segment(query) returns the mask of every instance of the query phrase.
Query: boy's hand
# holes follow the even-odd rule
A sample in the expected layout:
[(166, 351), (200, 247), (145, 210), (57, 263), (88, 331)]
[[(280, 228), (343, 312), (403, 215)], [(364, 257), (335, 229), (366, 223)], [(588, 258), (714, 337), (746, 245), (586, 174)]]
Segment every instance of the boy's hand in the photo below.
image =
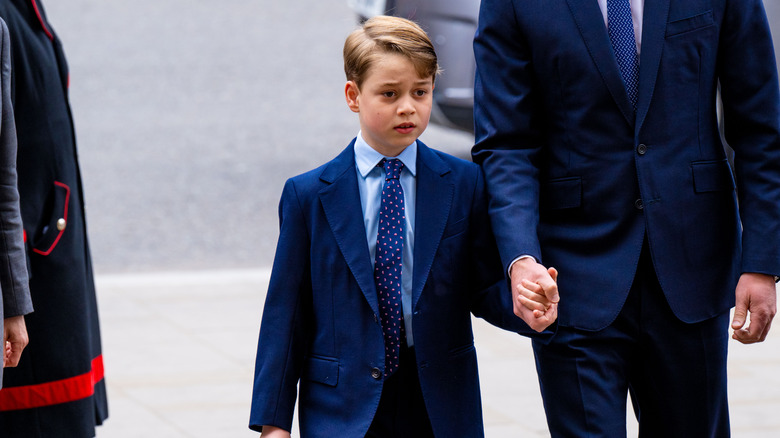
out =
[(557, 320), (557, 311), (559, 299), (557, 284), (558, 271), (552, 267), (548, 269), (531, 258), (525, 258), (517, 261), (511, 266), (510, 274), (513, 297), (514, 314), (524, 320), (529, 327), (536, 331), (541, 332)]
[(261, 438), (291, 438), (291, 434), (287, 431), (278, 427), (264, 425), (261, 435)]
[[(736, 290), (736, 306), (732, 323), (733, 333), (732, 338), (744, 344), (763, 342), (766, 338), (777, 310), (776, 297), (776, 286), (772, 276), (754, 273), (744, 273), (740, 277)], [(748, 314), (750, 314), (750, 325), (745, 326)]]
[(3, 367), (14, 367), (18, 365), (23, 350), (27, 345), (29, 341), (25, 323), (23, 316), (15, 316), (4, 319), (4, 331), (3, 344), (4, 348), (3, 355)]

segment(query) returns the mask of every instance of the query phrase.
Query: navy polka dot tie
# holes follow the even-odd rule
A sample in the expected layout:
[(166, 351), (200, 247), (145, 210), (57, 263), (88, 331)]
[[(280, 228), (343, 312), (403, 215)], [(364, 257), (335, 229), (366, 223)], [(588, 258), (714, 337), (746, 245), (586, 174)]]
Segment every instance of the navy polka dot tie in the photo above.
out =
[(402, 284), (401, 280), (405, 222), (403, 190), (399, 179), (403, 163), (397, 159), (381, 161), (386, 175), (381, 197), (374, 274), (378, 296), (380, 317), (383, 330), (385, 347), (385, 378), (398, 369), (401, 342), (405, 341), (402, 300)]
[(617, 61), (626, 89), (629, 98), (636, 112), (637, 103), (639, 72), (639, 62), (629, 0), (607, 0), (608, 31)]

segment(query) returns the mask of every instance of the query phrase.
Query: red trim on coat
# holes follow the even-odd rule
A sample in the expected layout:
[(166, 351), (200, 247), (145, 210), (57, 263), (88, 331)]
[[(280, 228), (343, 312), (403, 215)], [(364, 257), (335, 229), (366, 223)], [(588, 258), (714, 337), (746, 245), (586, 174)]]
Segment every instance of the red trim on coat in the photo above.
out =
[(0, 411), (7, 411), (36, 408), (75, 401), (90, 397), (94, 394), (95, 384), (104, 379), (104, 371), (102, 355), (92, 360), (90, 371), (80, 375), (60, 380), (39, 384), (15, 387), (11, 387), (0, 389)]
[(54, 40), (54, 36), (53, 35), (46, 24), (35, 0), (31, 0), (32, 5), (39, 21), (44, 31), (49, 39), (53, 41)]
[(54, 249), (58, 243), (61, 238), (68, 224), (68, 209), (70, 193), (70, 189), (68, 185), (57, 181), (53, 182), (57, 186), (63, 187), (66, 191), (66, 196), (63, 211), (63, 215), (62, 219), (65, 219), (66, 227), (59, 231), (57, 236), (51, 246), (45, 251), (34, 248), (33, 249), (34, 252), (41, 255), (48, 256)]

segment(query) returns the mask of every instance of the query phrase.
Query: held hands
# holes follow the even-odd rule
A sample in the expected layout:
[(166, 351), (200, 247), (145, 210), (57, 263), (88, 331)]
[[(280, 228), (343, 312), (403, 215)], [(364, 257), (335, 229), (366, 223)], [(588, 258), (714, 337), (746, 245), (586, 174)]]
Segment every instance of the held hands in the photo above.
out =
[(3, 323), (4, 327), (3, 347), (3, 367), (13, 367), (17, 366), (21, 357), (22, 351), (27, 345), (29, 341), (25, 323), (23, 315), (13, 317), (5, 318)]
[(536, 331), (541, 332), (557, 320), (557, 311), (559, 299), (557, 283), (558, 271), (554, 268), (546, 268), (531, 258), (523, 258), (512, 264), (510, 272), (514, 314), (524, 320), (529, 327)]
[[(772, 320), (776, 313), (776, 287), (773, 278), (769, 275), (753, 273), (743, 273), (740, 278), (736, 290), (736, 306), (732, 326), (734, 330), (732, 338), (744, 344), (749, 344), (764, 341), (770, 329)], [(750, 323), (745, 326), (748, 314), (750, 315)]]

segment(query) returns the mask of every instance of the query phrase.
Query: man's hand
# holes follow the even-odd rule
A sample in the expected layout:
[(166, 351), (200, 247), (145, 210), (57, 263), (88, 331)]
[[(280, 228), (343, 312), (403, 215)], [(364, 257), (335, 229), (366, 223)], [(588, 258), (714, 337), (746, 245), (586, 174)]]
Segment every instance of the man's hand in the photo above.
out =
[[(732, 326), (734, 330), (732, 338), (744, 344), (749, 344), (764, 341), (770, 329), (772, 320), (776, 313), (776, 287), (773, 277), (765, 274), (749, 273), (743, 273), (740, 278), (736, 290), (736, 306)], [(750, 324), (745, 326), (748, 314), (750, 315)]]
[(541, 332), (557, 320), (557, 311), (559, 299), (557, 284), (558, 271), (554, 268), (546, 268), (531, 258), (523, 258), (512, 264), (510, 272), (511, 286), (513, 297), (514, 314), (524, 320), (528, 326), (537, 332)]
[(3, 342), (4, 348), (3, 363), (3, 367), (14, 367), (18, 365), (23, 350), (27, 345), (29, 341), (25, 323), (23, 316), (4, 318), (4, 335)]

